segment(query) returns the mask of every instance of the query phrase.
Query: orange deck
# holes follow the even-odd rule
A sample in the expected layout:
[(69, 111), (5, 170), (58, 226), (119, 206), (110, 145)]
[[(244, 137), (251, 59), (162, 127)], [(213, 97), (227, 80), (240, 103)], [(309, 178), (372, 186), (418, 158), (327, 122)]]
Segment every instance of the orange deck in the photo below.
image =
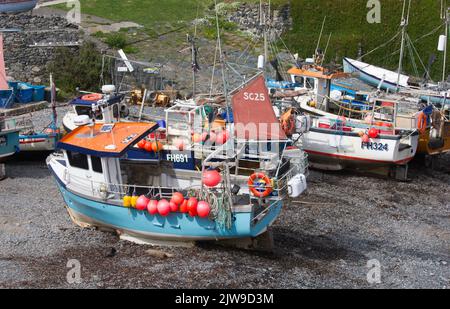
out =
[(93, 127), (83, 126), (76, 129), (61, 139), (58, 146), (63, 149), (101, 156), (119, 156), (125, 152), (129, 147), (133, 145), (157, 127), (157, 123), (115, 123), (111, 132), (100, 132), (104, 124), (97, 124)]

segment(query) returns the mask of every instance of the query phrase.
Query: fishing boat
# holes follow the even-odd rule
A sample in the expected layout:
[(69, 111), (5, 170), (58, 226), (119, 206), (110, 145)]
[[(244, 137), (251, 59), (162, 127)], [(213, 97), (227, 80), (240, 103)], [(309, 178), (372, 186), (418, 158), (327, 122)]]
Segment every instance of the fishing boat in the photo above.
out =
[[(142, 243), (169, 242), (189, 242), (202, 240), (253, 239), (265, 233), (279, 215), (288, 198), (298, 198), (306, 188), (306, 167), (302, 151), (286, 137), (273, 111), (263, 76), (257, 76), (232, 93), (229, 109), (232, 113), (233, 122), (228, 121), (225, 127), (213, 126), (217, 109), (208, 115), (202, 105), (178, 104), (167, 110), (165, 139), (157, 140), (159, 126), (155, 123), (138, 123), (118, 121), (108, 113), (104, 115), (104, 124), (93, 122), (77, 128), (63, 138), (58, 145), (61, 151), (50, 156), (46, 161), (61, 191), (72, 219), (81, 226), (93, 226), (116, 231), (122, 238)], [(165, 150), (164, 155), (157, 155), (152, 163), (137, 165), (121, 160), (131, 150), (144, 147), (153, 140), (155, 154)], [(174, 162), (193, 162), (191, 167), (177, 168)]]
[(14, 13), (25, 12), (31, 10), (35, 8), (38, 2), (38, 0), (0, 0), (0, 13)]
[(16, 125), (14, 119), (0, 119), (0, 163), (18, 152), (19, 152), (19, 133), (20, 129)]
[(450, 90), (439, 90), (439, 84), (432, 84), (428, 83), (425, 88), (422, 87), (415, 82), (411, 82), (412, 78), (408, 75), (400, 74), (400, 78), (398, 81), (398, 73), (360, 61), (349, 58), (344, 58), (343, 62), (344, 66), (344, 72), (355, 75), (362, 80), (370, 85), (392, 93), (401, 92), (407, 92), (414, 93), (424, 101), (433, 103), (434, 104), (450, 104)]
[(299, 83), (306, 94), (296, 98), (296, 102), (300, 111), (312, 116), (312, 123), (309, 132), (305, 133), (299, 141), (304, 151), (308, 153), (312, 167), (325, 170), (340, 170), (349, 168), (389, 175), (402, 180), (407, 179), (408, 164), (416, 154), (419, 138), (416, 115), (399, 115), (400, 103), (386, 98), (374, 98), (367, 102), (344, 101), (337, 97), (332, 98), (331, 89), (332, 80), (345, 77), (344, 73), (331, 70), (315, 64), (308, 63), (288, 70), (293, 82)]
[[(122, 118), (123, 121), (129, 115), (129, 111), (127, 105), (122, 103), (124, 96), (123, 94), (116, 94), (113, 96), (108, 96), (107, 104), (98, 105), (99, 101), (103, 103), (104, 95), (103, 93), (90, 93), (76, 98), (71, 101), (72, 111), (67, 112), (64, 116), (62, 122), (65, 133), (69, 133), (81, 125), (83, 125), (86, 120), (91, 118), (93, 112), (95, 115), (96, 122), (100, 123), (104, 123), (103, 114), (104, 114), (102, 109), (107, 108), (112, 108), (115, 118)], [(112, 91), (102, 89), (109, 93)]]

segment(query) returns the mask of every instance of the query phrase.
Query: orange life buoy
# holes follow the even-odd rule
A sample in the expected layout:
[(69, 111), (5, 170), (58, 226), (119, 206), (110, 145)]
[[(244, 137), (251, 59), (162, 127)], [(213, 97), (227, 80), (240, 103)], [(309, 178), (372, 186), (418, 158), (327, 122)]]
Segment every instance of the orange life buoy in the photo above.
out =
[(421, 112), (418, 117), (418, 129), (421, 134), (424, 134), (426, 132), (427, 126), (427, 117), (425, 113), (423, 112)]
[[(254, 173), (254, 174), (250, 176), (248, 183), (250, 190), (253, 194), (253, 195), (257, 197), (262, 198), (269, 196), (273, 191), (270, 178), (266, 175), (263, 173)], [(255, 186), (256, 181), (263, 182), (266, 184), (264, 188), (266, 189), (263, 191), (257, 190), (262, 188), (258, 186)]]
[(94, 93), (92, 94), (88, 94), (81, 97), (82, 100), (85, 101), (98, 101), (102, 99), (103, 97), (103, 95), (102, 94)]

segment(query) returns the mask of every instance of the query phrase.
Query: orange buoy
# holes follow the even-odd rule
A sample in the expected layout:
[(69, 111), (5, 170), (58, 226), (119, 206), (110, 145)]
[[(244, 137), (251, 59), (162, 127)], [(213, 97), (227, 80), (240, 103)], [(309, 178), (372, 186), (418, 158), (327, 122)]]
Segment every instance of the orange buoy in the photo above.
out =
[(88, 94), (81, 97), (81, 100), (86, 101), (98, 101), (102, 99), (103, 97), (103, 95), (102, 94), (94, 93), (92, 94)]
[(156, 153), (162, 151), (164, 147), (162, 143), (158, 141), (154, 141), (156, 142), (153, 142), (151, 148), (152, 146), (152, 151)]

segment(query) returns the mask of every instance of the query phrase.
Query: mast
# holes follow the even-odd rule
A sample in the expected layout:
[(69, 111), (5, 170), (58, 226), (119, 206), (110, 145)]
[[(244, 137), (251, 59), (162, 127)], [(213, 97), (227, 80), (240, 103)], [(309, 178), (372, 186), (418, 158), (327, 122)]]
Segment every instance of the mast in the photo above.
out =
[[(215, 4), (216, 24), (217, 37), (217, 41), (218, 49), (220, 57), (220, 61), (222, 68), (222, 76), (224, 92), (224, 96), (228, 112), (230, 109), (230, 105), (227, 86), (225, 72), (225, 61), (222, 49), (221, 38), (220, 30), (219, 19), (217, 8), (217, 0), (214, 0)], [(227, 111), (227, 116), (229, 119), (229, 114)]]
[(442, 8), (445, 10), (443, 17), (445, 18), (445, 37), (446, 41), (444, 47), (444, 51), (443, 70), (443, 74), (442, 79), (443, 85), (446, 81), (446, 70), (447, 60), (448, 44), (449, 36), (448, 38), (449, 33), (450, 21), (450, 8), (444, 8), (446, 7)]
[(400, 54), (399, 64), (398, 69), (397, 90), (399, 90), (400, 86), (400, 81), (403, 63), (403, 61), (405, 46), (406, 34), (407, 28), (409, 21), (409, 17), (411, 4), (411, 0), (409, 0), (408, 8), (406, 8), (406, 4), (407, 0), (404, 0), (402, 14), (402, 18), (400, 26), (402, 29), (402, 36)]

